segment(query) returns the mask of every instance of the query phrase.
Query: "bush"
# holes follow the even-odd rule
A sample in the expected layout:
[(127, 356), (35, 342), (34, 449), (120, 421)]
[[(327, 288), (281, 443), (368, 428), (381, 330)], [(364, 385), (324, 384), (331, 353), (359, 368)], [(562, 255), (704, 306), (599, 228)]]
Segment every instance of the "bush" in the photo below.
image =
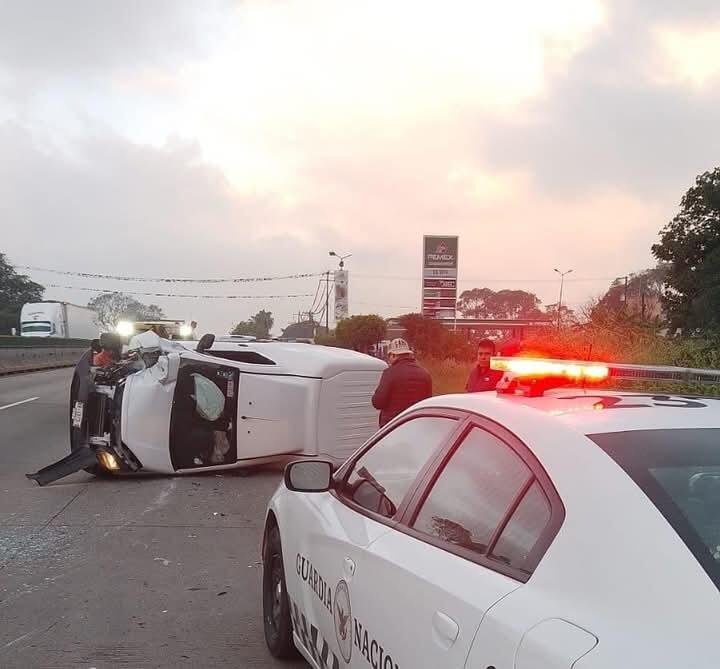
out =
[[(549, 333), (524, 340), (518, 355), (607, 362), (621, 362), (632, 364), (659, 365), (720, 369), (720, 340), (716, 338), (695, 339), (689, 338), (670, 338), (659, 336), (653, 328), (625, 324), (599, 327), (587, 325), (580, 329)], [(720, 387), (707, 385), (689, 385), (673, 383), (616, 382), (612, 386), (624, 389), (682, 394), (720, 395)]]
[[(668, 338), (659, 336), (653, 328), (623, 324), (616, 326), (605, 325), (601, 327), (590, 325), (568, 330), (547, 332), (521, 341), (517, 355), (539, 357), (637, 364), (720, 369), (720, 337), (696, 338)], [(474, 361), (474, 343), (464, 352), (453, 351), (449, 347), (443, 356), (424, 355), (418, 360), (432, 375), (434, 395), (462, 392)], [(623, 382), (613, 381), (613, 388), (650, 392), (679, 394), (720, 395), (720, 386), (691, 384), (636, 382)]]
[(340, 343), (334, 334), (318, 334), (314, 339), (314, 343), (317, 345), (335, 347), (342, 347)]

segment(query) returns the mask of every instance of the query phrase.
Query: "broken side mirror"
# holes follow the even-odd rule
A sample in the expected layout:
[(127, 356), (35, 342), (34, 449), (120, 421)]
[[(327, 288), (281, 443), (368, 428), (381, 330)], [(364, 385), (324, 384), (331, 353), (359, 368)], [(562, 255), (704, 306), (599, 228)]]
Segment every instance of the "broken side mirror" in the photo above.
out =
[(196, 349), (198, 353), (203, 353), (210, 349), (213, 345), (215, 340), (215, 334), (207, 333), (203, 335), (199, 341)]
[(332, 486), (333, 462), (322, 460), (302, 460), (290, 463), (286, 467), (284, 477), (285, 485), (288, 490), (296, 492), (327, 492)]

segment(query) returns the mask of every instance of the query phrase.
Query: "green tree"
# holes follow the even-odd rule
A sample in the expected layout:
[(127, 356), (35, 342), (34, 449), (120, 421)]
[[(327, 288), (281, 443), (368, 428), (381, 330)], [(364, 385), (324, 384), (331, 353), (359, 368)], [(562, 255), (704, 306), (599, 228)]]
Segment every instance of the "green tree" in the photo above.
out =
[(594, 321), (611, 319), (626, 318), (635, 321), (657, 321), (662, 315), (661, 307), (663, 287), (665, 282), (668, 269), (666, 265), (661, 264), (657, 267), (630, 274), (627, 278), (627, 286), (625, 277), (618, 278), (613, 281), (605, 294), (593, 307), (590, 315)]
[(534, 294), (526, 291), (505, 289), (498, 291), (494, 291), (488, 288), (476, 288), (462, 292), (457, 304), (457, 309), (465, 318), (492, 319), (510, 319), (539, 317), (543, 314), (540, 309), (541, 303), (540, 299)]
[(271, 312), (264, 310), (258, 311), (258, 313), (251, 317), (251, 321), (255, 324), (257, 335), (260, 338), (265, 339), (270, 338), (270, 334), (274, 323), (274, 319)]
[(314, 337), (314, 341), (317, 345), (333, 347), (341, 347), (333, 331), (332, 332), (328, 334), (322, 333), (323, 334), (318, 334)]
[(487, 318), (491, 310), (491, 302), (495, 293), (491, 289), (485, 288), (474, 288), (462, 292), (457, 303), (457, 308), (463, 317), (468, 318)]
[(12, 328), (19, 329), (19, 322), (20, 312), (23, 304), (41, 301), (43, 296), (44, 287), (32, 281), (26, 276), (17, 273), (14, 268), (8, 262), (5, 255), (0, 252), (0, 334), (10, 334)]
[(270, 333), (274, 324), (274, 319), (270, 311), (261, 310), (248, 320), (239, 322), (233, 329), (231, 334), (236, 335), (244, 335), (253, 336), (262, 339), (266, 339), (270, 338)]
[[(560, 310), (561, 325), (566, 326), (578, 324), (579, 320), (574, 310), (563, 304)], [(544, 315), (551, 318), (553, 323), (557, 325), (558, 315), (558, 303), (547, 305), (546, 310)]]
[(164, 318), (163, 310), (159, 306), (154, 304), (146, 305), (131, 296), (121, 292), (113, 292), (111, 293), (104, 293), (90, 300), (87, 306), (97, 312), (96, 322), (102, 329), (112, 330), (120, 320), (159, 320)]
[(431, 357), (441, 359), (452, 359), (463, 361), (474, 359), (476, 353), (476, 347), (474, 342), (468, 339), (466, 335), (449, 330), (438, 320), (424, 316), (418, 313), (411, 313), (398, 317), (398, 325), (405, 330), (404, 337), (413, 349), (420, 357)]
[(660, 242), (652, 246), (652, 252), (658, 260), (669, 263), (663, 293), (663, 302), (671, 330), (681, 329), (686, 332), (720, 330), (720, 166), (697, 176), (695, 184), (682, 197), (679, 213), (660, 231)]
[(444, 357), (444, 344), (447, 331), (439, 321), (422, 315), (418, 313), (411, 313), (398, 317), (398, 323), (405, 331), (404, 337), (417, 354), (436, 357)]
[(339, 344), (344, 347), (363, 352), (367, 352), (371, 346), (376, 344), (385, 338), (387, 330), (387, 323), (382, 317), (375, 315), (355, 315), (341, 321), (336, 325), (335, 336)]

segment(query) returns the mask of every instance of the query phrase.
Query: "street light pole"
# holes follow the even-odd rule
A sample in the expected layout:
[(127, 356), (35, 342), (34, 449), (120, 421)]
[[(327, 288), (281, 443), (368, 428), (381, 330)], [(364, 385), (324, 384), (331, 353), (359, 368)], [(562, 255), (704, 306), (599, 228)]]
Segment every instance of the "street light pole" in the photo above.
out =
[(348, 258), (352, 257), (352, 254), (342, 255), (339, 254), (334, 251), (330, 251), (329, 256), (333, 257), (337, 257), (339, 260), (339, 268), (342, 270), (344, 267), (344, 261)]
[(560, 275), (561, 279), (559, 297), (557, 311), (558, 309), (557, 326), (558, 332), (561, 327), (561, 313), (563, 292), (564, 280), (564, 276), (574, 271), (570, 269), (564, 272), (562, 272), (556, 268), (553, 270)]

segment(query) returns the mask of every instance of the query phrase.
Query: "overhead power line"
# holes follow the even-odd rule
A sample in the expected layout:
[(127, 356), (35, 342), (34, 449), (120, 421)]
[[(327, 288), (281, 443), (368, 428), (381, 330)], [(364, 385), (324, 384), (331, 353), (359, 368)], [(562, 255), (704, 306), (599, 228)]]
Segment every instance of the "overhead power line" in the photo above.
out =
[[(135, 282), (170, 283), (198, 283), (207, 284), (230, 283), (247, 283), (323, 277), (326, 273), (301, 273), (273, 276), (213, 278), (148, 277), (81, 272), (23, 265), (16, 265), (20, 269), (86, 278)], [(458, 281), (462, 283), (557, 283), (557, 278), (488, 278), (476, 278), (459, 276)], [(395, 275), (365, 274), (359, 273), (353, 275), (359, 278), (389, 280), (420, 281), (421, 277), (417, 275)], [(618, 276), (606, 277), (575, 277), (566, 279), (566, 282), (599, 282), (614, 281)]]
[(71, 286), (67, 286), (56, 284), (46, 284), (46, 287), (84, 291), (98, 293), (107, 293), (122, 292), (129, 295), (159, 297), (183, 298), (206, 299), (226, 299), (239, 300), (243, 299), (252, 300), (275, 299), (291, 299), (312, 297), (311, 293), (301, 294), (273, 295), (204, 295), (173, 293), (146, 292), (130, 291), (114, 291), (105, 289)]
[[(547, 278), (468, 278), (462, 276), (458, 276), (458, 283), (478, 283), (476, 284), (488, 283), (557, 283), (559, 279)], [(360, 278), (384, 280), (399, 280), (419, 282), (422, 280), (420, 275), (411, 276), (360, 274), (354, 274), (355, 277)], [(577, 277), (570, 279), (565, 279), (565, 283), (573, 282), (600, 282), (613, 281), (619, 277), (614, 276), (612, 277)]]
[(218, 278), (167, 278), (145, 277), (118, 275), (91, 273), (52, 269), (21, 265), (17, 265), (20, 269), (86, 278), (136, 282), (169, 283), (198, 283), (207, 284), (230, 283), (246, 283), (309, 278), (322, 276), (322, 273), (304, 273), (276, 276), (250, 277)]
[(315, 296), (312, 303), (311, 307), (309, 311), (310, 314), (314, 314), (320, 306), (320, 302), (318, 300), (322, 286), (322, 280), (319, 280), (318, 283)]

